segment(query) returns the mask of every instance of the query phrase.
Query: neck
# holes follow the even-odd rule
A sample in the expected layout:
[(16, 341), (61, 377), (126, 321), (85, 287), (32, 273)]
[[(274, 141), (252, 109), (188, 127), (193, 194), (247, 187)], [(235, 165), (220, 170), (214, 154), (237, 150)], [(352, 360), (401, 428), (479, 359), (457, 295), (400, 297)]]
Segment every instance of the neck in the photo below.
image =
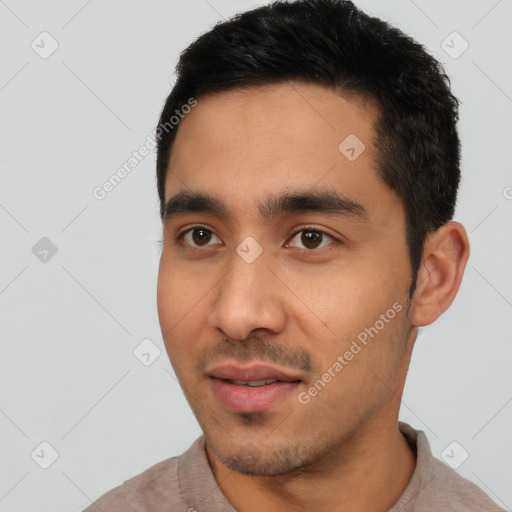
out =
[(397, 422), (387, 427), (379, 421), (370, 421), (329, 454), (328, 460), (322, 459), (313, 465), (291, 474), (274, 477), (257, 477), (245, 475), (231, 470), (219, 461), (207, 450), (210, 465), (221, 490), (233, 507), (242, 512), (254, 512), (263, 510), (271, 512), (315, 510), (317, 512), (331, 511), (358, 512), (362, 510), (371, 510), (377, 512), (387, 512), (398, 500), (410, 481), (416, 464), (416, 458), (403, 435), (399, 431)]

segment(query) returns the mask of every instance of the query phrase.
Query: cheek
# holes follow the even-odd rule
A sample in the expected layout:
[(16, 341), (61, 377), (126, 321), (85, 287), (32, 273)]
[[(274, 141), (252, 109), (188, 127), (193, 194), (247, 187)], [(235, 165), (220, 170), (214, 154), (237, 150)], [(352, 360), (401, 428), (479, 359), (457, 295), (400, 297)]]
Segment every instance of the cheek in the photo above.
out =
[(179, 267), (170, 258), (163, 255), (159, 267), (157, 290), (157, 303), (159, 319), (163, 337), (166, 347), (176, 347), (190, 339), (194, 334), (194, 330), (202, 324), (200, 319), (202, 302), (206, 297), (202, 285), (194, 274)]
[(333, 365), (338, 356), (343, 356), (347, 353), (349, 371), (343, 372), (347, 378), (356, 376), (363, 367), (370, 366), (383, 369), (395, 366), (395, 356), (399, 357), (403, 334), (401, 330), (402, 316), (406, 306), (406, 276), (380, 262), (360, 259), (360, 264), (344, 265), (332, 269), (326, 279), (318, 275), (316, 279), (306, 279), (297, 276), (293, 284), (299, 288), (300, 297), (305, 297), (310, 314), (306, 315), (296, 315), (300, 330), (313, 340), (317, 340), (311, 347), (321, 362), (324, 371)]
[[(329, 352), (321, 354), (323, 374), (318, 374), (310, 386), (319, 380), (324, 382), (329, 381), (319, 395), (318, 406), (334, 419), (342, 411), (359, 414), (379, 406), (393, 385), (403, 354), (403, 310), (395, 315), (395, 310), (384, 317), (389, 321), (381, 320), (379, 315), (375, 318), (369, 319), (358, 318), (359, 325), (352, 323), (349, 329), (344, 330), (337, 342), (330, 345)], [(339, 421), (351, 422), (350, 415), (340, 414)], [(340, 332), (346, 327), (341, 318), (339, 324)], [(383, 309), (385, 316), (387, 310)]]
[(164, 252), (161, 258), (159, 267), (158, 278), (157, 299), (159, 312), (164, 319), (179, 318), (193, 308), (194, 300), (197, 302), (196, 296), (200, 291), (199, 281), (195, 276), (194, 271), (183, 267), (183, 264)]
[(402, 301), (405, 288), (404, 276), (378, 258), (371, 258), (365, 255), (346, 258), (322, 267), (311, 268), (306, 271), (299, 269), (295, 272), (287, 271), (286, 276), (294, 295), (300, 299), (295, 301), (297, 308), (304, 311), (306, 315), (298, 315), (298, 319), (306, 328), (306, 321), (313, 327), (313, 323), (327, 335), (331, 336), (357, 334), (357, 330), (370, 326), (397, 301)]

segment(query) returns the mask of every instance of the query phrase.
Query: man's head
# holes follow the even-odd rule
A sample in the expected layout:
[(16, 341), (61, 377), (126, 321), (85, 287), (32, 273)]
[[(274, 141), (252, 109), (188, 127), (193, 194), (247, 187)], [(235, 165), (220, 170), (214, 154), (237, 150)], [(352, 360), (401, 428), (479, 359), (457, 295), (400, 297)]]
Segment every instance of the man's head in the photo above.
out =
[[(450, 91), (449, 81), (438, 62), (419, 44), (397, 29), (379, 19), (368, 16), (349, 2), (330, 0), (304, 0), (297, 2), (280, 2), (238, 15), (233, 20), (221, 23), (195, 41), (182, 55), (177, 68), (177, 81), (162, 111), (159, 126), (163, 126), (192, 99), (210, 93), (291, 80), (299, 80), (319, 84), (349, 96), (360, 96), (373, 102), (379, 110), (372, 141), (376, 149), (376, 170), (383, 182), (396, 191), (405, 208), (407, 241), (412, 270), (411, 295), (414, 290), (424, 242), (426, 235), (451, 219), (454, 213), (459, 177), (460, 144), (456, 129), (458, 102)], [(165, 201), (165, 184), (170, 156), (177, 129), (168, 130), (160, 129), (161, 137), (158, 147), (157, 176), (161, 214), (163, 218)]]
[(241, 15), (202, 36), (181, 55), (176, 84), (162, 112), (160, 127), (186, 105), (195, 105), (173, 130), (160, 130), (157, 169), (164, 237), (158, 287), (159, 318), (167, 351), (186, 396), (204, 432), (209, 449), (221, 463), (241, 473), (279, 476), (337, 455), (348, 457), (349, 441), (395, 422), (417, 327), (431, 323), (448, 308), (457, 291), (469, 252), (463, 227), (451, 222), (459, 179), (459, 144), (456, 130), (457, 104), (436, 61), (418, 45), (395, 29), (358, 11), (349, 1), (309, 0), (274, 4)]

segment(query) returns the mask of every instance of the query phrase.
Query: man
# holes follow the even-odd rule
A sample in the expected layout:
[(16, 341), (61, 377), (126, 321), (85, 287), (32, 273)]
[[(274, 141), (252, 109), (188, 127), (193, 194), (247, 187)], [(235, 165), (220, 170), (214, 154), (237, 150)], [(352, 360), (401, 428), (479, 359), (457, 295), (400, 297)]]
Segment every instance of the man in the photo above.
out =
[(177, 81), (163, 109), (158, 128), (157, 175), (164, 234), (158, 285), (158, 307), (163, 338), (174, 370), (204, 434), (183, 455), (165, 460), (104, 495), (86, 511), (336, 511), (353, 512), (500, 511), (482, 491), (432, 456), (425, 434), (397, 420), (412, 348), (419, 328), (433, 323), (451, 304), (460, 286), (470, 249), (464, 226), (452, 221), (459, 179), (458, 103), (439, 64), (417, 43), (383, 21), (365, 15), (350, 2), (334, 0), (303, 0), (276, 3), (244, 13), (219, 25), (193, 43), (181, 56)]

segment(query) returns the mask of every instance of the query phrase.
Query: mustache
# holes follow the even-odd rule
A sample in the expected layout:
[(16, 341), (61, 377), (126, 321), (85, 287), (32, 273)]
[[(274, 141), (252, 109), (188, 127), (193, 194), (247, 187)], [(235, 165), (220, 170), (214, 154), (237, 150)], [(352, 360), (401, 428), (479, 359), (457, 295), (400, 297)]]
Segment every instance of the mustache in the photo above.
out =
[(208, 365), (215, 361), (219, 361), (226, 358), (231, 358), (240, 362), (255, 360), (282, 365), (287, 367), (300, 369), (304, 372), (310, 373), (314, 367), (313, 360), (311, 354), (303, 348), (293, 348), (272, 342), (263, 337), (249, 337), (244, 340), (238, 340), (224, 337), (220, 344), (206, 349), (200, 354), (197, 364), (198, 368), (201, 372), (205, 372)]

